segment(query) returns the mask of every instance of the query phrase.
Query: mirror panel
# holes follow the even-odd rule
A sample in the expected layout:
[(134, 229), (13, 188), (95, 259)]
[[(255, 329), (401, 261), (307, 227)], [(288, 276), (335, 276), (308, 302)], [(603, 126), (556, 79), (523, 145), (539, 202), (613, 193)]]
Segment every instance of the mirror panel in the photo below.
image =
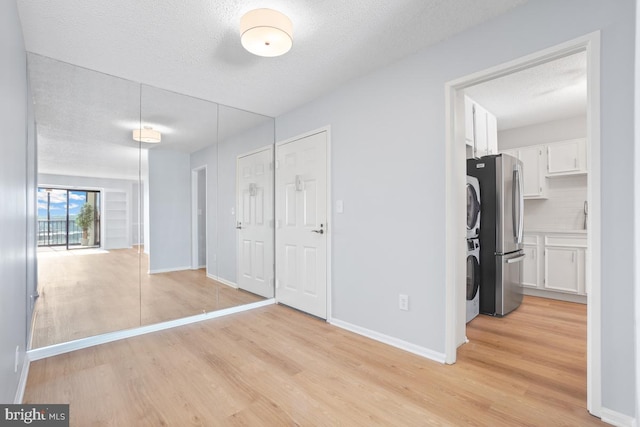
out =
[(38, 180), (38, 290), (40, 297), (36, 299), (31, 349), (133, 327), (140, 325), (139, 268), (136, 227), (139, 174), (139, 149), (132, 139), (132, 130), (139, 127), (140, 84), (29, 53), (28, 66), (35, 106)]
[(218, 242), (217, 253), (219, 281), (239, 290), (235, 298), (242, 299), (247, 303), (274, 296), (274, 171), (273, 167), (275, 122), (273, 118), (221, 105), (219, 109), (218, 150)]
[[(161, 132), (161, 143), (143, 143), (143, 185), (145, 191), (147, 226), (141, 276), (142, 324), (148, 324), (190, 316), (217, 309), (219, 292), (217, 284), (210, 276), (216, 277), (216, 265), (208, 262), (207, 247), (215, 247), (216, 237), (215, 210), (208, 209), (208, 203), (215, 206), (216, 194), (215, 167), (217, 152), (217, 126), (218, 104), (153, 87), (142, 84), (141, 101), (141, 126), (144, 131), (152, 130)], [(198, 153), (199, 163), (192, 165), (193, 153)]]
[[(250, 303), (273, 296), (273, 163), (274, 119), (100, 73), (30, 53), (29, 70), (35, 105), (38, 175), (38, 212), (39, 216), (38, 287), (40, 298), (36, 300), (31, 349)], [(160, 132), (161, 143), (143, 142), (158, 135), (153, 132)]]

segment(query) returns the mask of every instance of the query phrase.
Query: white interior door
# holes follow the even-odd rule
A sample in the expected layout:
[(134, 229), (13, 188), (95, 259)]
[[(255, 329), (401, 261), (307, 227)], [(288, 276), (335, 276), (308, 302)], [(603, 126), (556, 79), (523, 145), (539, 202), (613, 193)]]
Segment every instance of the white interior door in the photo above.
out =
[(270, 146), (237, 158), (237, 184), (236, 188), (237, 216), (237, 245), (238, 287), (270, 299), (274, 296), (273, 283), (273, 233), (271, 212), (273, 211), (273, 176), (272, 172), (273, 148)]
[(276, 151), (276, 299), (282, 303), (322, 318), (327, 318), (327, 131), (318, 133), (288, 142), (277, 144)]

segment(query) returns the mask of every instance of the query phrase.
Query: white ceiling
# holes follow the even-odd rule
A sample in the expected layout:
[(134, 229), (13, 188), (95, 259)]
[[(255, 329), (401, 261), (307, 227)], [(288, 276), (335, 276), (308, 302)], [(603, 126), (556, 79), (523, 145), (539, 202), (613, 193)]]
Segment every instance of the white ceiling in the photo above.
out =
[(493, 80), (465, 89), (465, 94), (496, 116), (499, 130), (503, 130), (556, 120), (586, 115), (587, 102), (586, 53), (581, 52)]
[[(268, 117), (224, 106), (219, 106), (215, 103), (140, 84), (30, 53), (28, 58), (31, 86), (34, 97), (38, 136), (38, 169), (40, 173), (63, 175), (127, 179), (137, 180), (140, 163), (146, 156), (141, 157), (139, 148), (173, 150), (185, 153), (191, 153), (224, 140), (234, 134), (274, 120)], [(156, 145), (134, 142), (131, 131), (149, 125), (162, 133), (162, 142)]]
[[(276, 116), (307, 102), (349, 80), (383, 66), (523, 4), (528, 0), (334, 0), (310, 1), (274, 0), (267, 3), (261, 0), (195, 0), (187, 2), (180, 0), (120, 0), (98, 1), (76, 0), (17, 0), (27, 50), (42, 55), (128, 79), (271, 116)], [(294, 46), (288, 54), (277, 58), (257, 57), (243, 50), (239, 40), (239, 19), (246, 11), (265, 6), (279, 10), (290, 17), (294, 26)]]

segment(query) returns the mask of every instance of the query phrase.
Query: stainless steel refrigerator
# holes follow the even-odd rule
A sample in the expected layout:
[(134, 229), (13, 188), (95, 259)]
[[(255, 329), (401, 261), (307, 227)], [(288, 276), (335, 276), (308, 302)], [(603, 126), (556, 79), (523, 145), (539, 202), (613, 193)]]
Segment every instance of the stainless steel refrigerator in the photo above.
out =
[(481, 217), (479, 237), (480, 241), (480, 313), (498, 316), (503, 316), (516, 309), (522, 302), (523, 261), (525, 257), (523, 250), (523, 195), (522, 162), (514, 157), (504, 154), (498, 154), (467, 160), (467, 175), (476, 177), (480, 184), (480, 195)]

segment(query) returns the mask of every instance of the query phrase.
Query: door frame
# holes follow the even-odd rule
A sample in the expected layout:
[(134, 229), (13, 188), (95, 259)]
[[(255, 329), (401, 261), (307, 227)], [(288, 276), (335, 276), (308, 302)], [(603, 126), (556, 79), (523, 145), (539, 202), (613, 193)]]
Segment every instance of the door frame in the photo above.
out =
[(596, 31), (572, 40), (496, 66), (445, 83), (446, 157), (446, 229), (446, 267), (445, 362), (455, 364), (457, 347), (464, 342), (466, 326), (464, 319), (464, 298), (460, 299), (464, 286), (466, 253), (463, 233), (465, 218), (464, 180), (466, 175), (464, 132), (464, 101), (463, 97), (465, 88), (491, 80), (556, 59), (575, 53), (584, 51), (587, 55), (587, 128), (588, 196), (590, 214), (588, 220), (588, 249), (586, 258), (587, 320), (587, 409), (592, 414), (600, 418), (602, 409), (601, 394), (601, 254), (601, 187), (601, 172), (598, 160), (601, 152), (600, 131), (600, 32)]
[[(272, 192), (271, 196), (272, 200), (272, 217), (269, 221), (273, 224), (272, 243), (271, 248), (273, 255), (273, 264), (271, 270), (272, 277), (269, 280), (273, 287), (274, 299), (275, 297), (275, 226), (275, 155), (276, 149), (274, 144), (270, 144), (251, 150), (236, 156), (235, 196), (235, 208), (236, 227), (238, 222), (239, 208), (239, 180), (238, 176), (239, 170), (238, 166), (240, 158), (252, 155), (268, 150), (272, 151), (271, 166), (272, 178), (271, 176)], [(239, 285), (241, 273), (240, 262), (241, 264), (241, 258), (240, 253), (241, 249), (238, 232), (236, 235), (236, 284), (239, 289)]]
[[(207, 209), (205, 213), (205, 250), (208, 254), (209, 249), (208, 244), (208, 195), (207, 186), (208, 176), (207, 165), (205, 165), (191, 169), (191, 269), (194, 270), (201, 268), (199, 264), (199, 233), (200, 231), (198, 225), (198, 194), (200, 189), (198, 183), (198, 174), (204, 170), (205, 174), (205, 182), (204, 186), (205, 198), (205, 205)], [(208, 265), (207, 258), (205, 258), (205, 269), (208, 269)]]
[[(327, 190), (326, 197), (327, 222), (326, 229), (326, 292), (327, 316), (326, 321), (332, 324), (332, 245), (333, 223), (332, 192), (332, 177), (331, 172), (332, 168), (331, 153), (331, 125), (326, 125), (319, 128), (279, 141), (274, 144), (274, 166), (277, 159), (278, 148), (283, 145), (303, 138), (324, 132), (326, 133), (326, 186)], [(278, 273), (275, 267), (277, 254), (276, 247), (275, 247), (278, 228), (274, 226), (274, 278), (277, 279)], [(275, 195), (277, 191), (275, 187), (277, 168), (274, 167), (274, 214), (277, 208), (275, 199)], [(276, 285), (274, 295), (276, 303), (279, 303), (278, 298), (278, 288)]]

